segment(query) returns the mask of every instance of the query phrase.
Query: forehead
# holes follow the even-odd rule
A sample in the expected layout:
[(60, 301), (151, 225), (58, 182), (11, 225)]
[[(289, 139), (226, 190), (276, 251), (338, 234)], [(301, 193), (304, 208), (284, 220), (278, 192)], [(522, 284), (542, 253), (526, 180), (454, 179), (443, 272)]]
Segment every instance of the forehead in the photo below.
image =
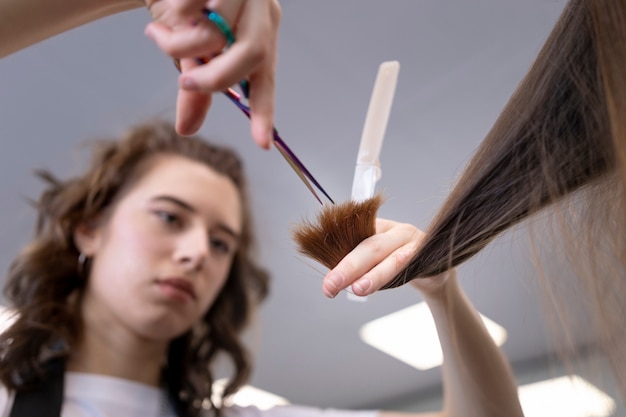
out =
[(237, 231), (241, 230), (242, 214), (241, 199), (239, 191), (232, 180), (203, 163), (185, 157), (174, 155), (157, 155), (146, 161), (144, 166), (140, 168), (137, 176), (121, 198), (122, 201), (127, 198), (134, 199), (147, 200), (164, 195), (179, 198), (195, 208), (199, 213), (212, 217), (218, 216), (220, 221), (224, 222)]

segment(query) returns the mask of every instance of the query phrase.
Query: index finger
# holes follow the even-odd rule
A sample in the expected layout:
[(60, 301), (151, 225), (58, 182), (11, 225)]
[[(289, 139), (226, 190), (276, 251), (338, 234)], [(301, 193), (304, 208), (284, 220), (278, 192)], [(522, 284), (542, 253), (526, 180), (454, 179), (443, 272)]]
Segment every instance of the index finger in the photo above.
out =
[(256, 142), (263, 148), (268, 148), (271, 142), (273, 127), (275, 72), (278, 25), (280, 18), (280, 10), (273, 0), (256, 0), (246, 3), (241, 15), (236, 35), (237, 41), (220, 55), (213, 58), (201, 68), (197, 68), (181, 76), (180, 80), (182, 88), (191, 88), (184, 86), (186, 82), (191, 84), (193, 89), (206, 92), (213, 92), (223, 90), (245, 78), (250, 80), (251, 133)]
[(357, 295), (367, 295), (379, 289), (397, 274), (408, 260), (419, 234), (416, 234), (417, 229), (411, 225), (382, 220), (378, 222), (382, 229), (362, 242), (339, 262), (326, 276), (323, 283), (323, 291), (328, 297), (333, 297), (340, 291), (351, 286)]

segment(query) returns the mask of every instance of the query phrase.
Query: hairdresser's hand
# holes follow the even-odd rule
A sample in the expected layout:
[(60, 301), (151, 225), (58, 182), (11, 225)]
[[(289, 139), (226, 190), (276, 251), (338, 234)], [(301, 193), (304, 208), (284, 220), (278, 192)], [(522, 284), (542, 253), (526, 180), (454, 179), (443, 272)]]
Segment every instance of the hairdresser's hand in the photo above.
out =
[[(147, 26), (146, 33), (166, 53), (172, 57), (180, 59), (182, 70), (179, 80), (179, 93), (177, 104), (176, 129), (181, 134), (193, 134), (200, 129), (211, 104), (211, 94), (221, 91), (245, 78), (250, 82), (251, 131), (255, 142), (263, 148), (270, 148), (273, 126), (275, 71), (277, 50), (277, 39), (281, 13), (278, 0), (146, 0), (155, 22)], [(225, 51), (226, 42), (220, 30), (201, 13), (202, 8), (208, 8), (220, 14), (232, 29), (237, 41)], [(198, 57), (213, 57), (206, 65), (199, 65), (194, 61)]]
[[(423, 232), (413, 225), (382, 219), (377, 219), (376, 226), (376, 234), (363, 241), (352, 251), (341, 260), (337, 266), (326, 275), (323, 282), (323, 290), (326, 296), (334, 298), (341, 290), (351, 287), (354, 293), (361, 296), (368, 295), (378, 290), (390, 281), (400, 272), (404, 269), (417, 249), (423, 237)], [(444, 287), (452, 272), (443, 274), (430, 278), (412, 280), (411, 284), (418, 289), (425, 295), (435, 294)]]

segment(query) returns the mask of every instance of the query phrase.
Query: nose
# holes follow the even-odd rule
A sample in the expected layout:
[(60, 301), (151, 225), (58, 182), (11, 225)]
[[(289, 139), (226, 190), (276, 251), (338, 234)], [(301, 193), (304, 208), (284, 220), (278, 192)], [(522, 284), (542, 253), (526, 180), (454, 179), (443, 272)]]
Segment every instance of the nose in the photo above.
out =
[(209, 237), (207, 232), (200, 227), (194, 227), (187, 230), (180, 236), (176, 250), (175, 258), (176, 262), (183, 265), (187, 270), (199, 270), (204, 266), (210, 254)]

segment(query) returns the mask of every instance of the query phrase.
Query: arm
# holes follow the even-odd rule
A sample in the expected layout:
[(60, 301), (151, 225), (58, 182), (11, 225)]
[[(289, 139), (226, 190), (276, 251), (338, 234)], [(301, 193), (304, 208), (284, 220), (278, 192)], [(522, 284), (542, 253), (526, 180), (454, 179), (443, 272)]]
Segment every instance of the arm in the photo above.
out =
[[(431, 282), (417, 283), (432, 313), (438, 332), (444, 357), (444, 362), (442, 367), (444, 392), (444, 411), (432, 416), (463, 416), (467, 417), (510, 416), (524, 416), (519, 403), (516, 384), (511, 370), (503, 354), (490, 337), (478, 314), (463, 292), (456, 277), (456, 271), (451, 271), (447, 277), (437, 277), (426, 280)], [(392, 413), (381, 413), (381, 417), (399, 417), (404, 414)], [(431, 284), (437, 285), (439, 281), (446, 281), (437, 288), (425, 288)]]
[(55, 35), (95, 20), (120, 12), (146, 6), (142, 0), (8, 0), (0, 0), (0, 58)]
[[(237, 41), (223, 53), (224, 41), (222, 33), (199, 13), (206, 4), (205, 0), (0, 0), (0, 58), (60, 33), (107, 16), (148, 5), (155, 22), (146, 27), (146, 33), (168, 55), (181, 59), (183, 66), (177, 103), (176, 126), (179, 134), (193, 134), (199, 130), (210, 107), (212, 93), (221, 91), (244, 78), (249, 78), (250, 84), (251, 133), (259, 146), (269, 149), (272, 139), (274, 103), (274, 91), (277, 39), (281, 15), (280, 6), (276, 0), (213, 0), (210, 5), (223, 16), (234, 30)], [(199, 56), (217, 56), (206, 65), (198, 66), (194, 59)]]
[[(380, 417), (406, 417), (411, 415), (423, 417), (480, 417), (523, 416), (517, 393), (517, 388), (510, 368), (503, 354), (493, 342), (477, 312), (466, 297), (457, 280), (456, 269), (432, 278), (412, 280), (411, 284), (420, 290), (432, 313), (436, 325), (444, 356), (443, 373), (444, 409), (440, 413), (422, 414), (411, 414), (392, 412), (382, 412)], [(422, 232), (412, 226), (379, 219), (377, 225), (377, 234), (364, 241), (341, 261), (324, 279), (324, 292), (333, 297), (338, 291), (351, 285), (355, 294), (366, 295), (375, 292), (405, 267), (422, 237)]]

